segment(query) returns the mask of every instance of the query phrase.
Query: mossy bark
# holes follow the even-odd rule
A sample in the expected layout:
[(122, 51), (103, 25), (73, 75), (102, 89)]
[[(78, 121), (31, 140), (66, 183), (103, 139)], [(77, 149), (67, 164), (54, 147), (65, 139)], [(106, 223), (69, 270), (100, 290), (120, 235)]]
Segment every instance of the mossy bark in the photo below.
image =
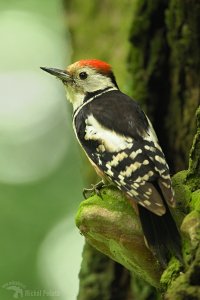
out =
[(136, 1), (131, 32), (130, 39), (132, 45), (129, 56), (130, 82), (130, 87), (133, 97), (141, 103), (153, 122), (155, 128), (160, 142), (169, 163), (172, 171), (176, 171), (187, 168), (188, 164), (188, 155), (192, 142), (195, 131), (195, 120), (194, 116), (200, 100), (199, 92), (200, 80), (200, 57), (199, 53), (200, 49), (200, 2), (197, 0), (190, 1), (172, 0), (141, 0)]
[(174, 299), (180, 300), (187, 299), (200, 299), (200, 106), (197, 112), (197, 132), (194, 138), (193, 145), (190, 154), (190, 162), (188, 171), (180, 172), (174, 176), (174, 183), (177, 193), (184, 204), (185, 211), (187, 214), (181, 225), (181, 230), (185, 237), (183, 245), (183, 249), (185, 264), (184, 272), (177, 273), (175, 277), (172, 277), (173, 267), (166, 269), (161, 278), (161, 282), (165, 291), (165, 299), (169, 300)]
[[(139, 102), (152, 121), (172, 172), (177, 173), (173, 178), (173, 184), (178, 202), (177, 211), (177, 221), (180, 226), (184, 214), (186, 216), (180, 227), (183, 238), (183, 248), (185, 268), (181, 268), (179, 262), (173, 258), (159, 281), (162, 271), (154, 259), (149, 257), (152, 267), (152, 271), (144, 261), (150, 254), (146, 248), (145, 256), (137, 256), (138, 248), (143, 250), (145, 246), (137, 217), (127, 208), (127, 204), (117, 191), (106, 189), (101, 198), (95, 196), (83, 202), (80, 207), (77, 217), (77, 225), (90, 243), (107, 256), (97, 252), (90, 246), (86, 245), (83, 252), (83, 261), (80, 274), (80, 289), (78, 299), (102, 299), (137, 300), (159, 299), (161, 293), (165, 299), (200, 299), (199, 283), (200, 255), (199, 243), (200, 237), (200, 226), (199, 222), (200, 206), (200, 195), (198, 190), (200, 186), (200, 131), (199, 110), (197, 114), (198, 128), (196, 135), (195, 114), (200, 101), (200, 0), (141, 0), (129, 1), (97, 1), (65, 0), (66, 8), (73, 41), (75, 46), (74, 59), (95, 57), (109, 61), (113, 66), (121, 87)], [(128, 59), (128, 73), (126, 72), (125, 55), (128, 51), (128, 45), (125, 41), (128, 36), (128, 25), (133, 17), (129, 40), (130, 44)], [(130, 220), (129, 224), (132, 229), (131, 234), (125, 225), (126, 218)], [(133, 246), (130, 240), (138, 238), (137, 248)], [(116, 239), (118, 232), (122, 238), (122, 229), (124, 225), (124, 238)], [(188, 169), (188, 156), (194, 137), (194, 142), (191, 150)], [(124, 265), (125, 269), (108, 257)], [(117, 205), (121, 205), (121, 214), (118, 210)], [(142, 279), (138, 280), (134, 274), (139, 275)], [(113, 242), (109, 242), (109, 234)], [(184, 169), (188, 171), (177, 172)]]

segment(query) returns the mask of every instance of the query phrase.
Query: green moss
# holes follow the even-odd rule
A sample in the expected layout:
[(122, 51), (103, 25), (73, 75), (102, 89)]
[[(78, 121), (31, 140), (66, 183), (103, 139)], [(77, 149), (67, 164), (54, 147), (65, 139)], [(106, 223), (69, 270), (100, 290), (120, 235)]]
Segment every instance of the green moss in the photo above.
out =
[(187, 179), (188, 184), (191, 186), (192, 190), (195, 190), (199, 188), (200, 186), (200, 175), (199, 177), (200, 171), (200, 159), (199, 155), (200, 151), (200, 106), (197, 110), (196, 114), (197, 120), (197, 132), (194, 138), (193, 144), (190, 152), (189, 165), (189, 169)]
[(194, 193), (193, 191), (191, 200), (190, 204), (192, 210), (193, 209), (199, 212), (200, 212), (200, 188), (198, 191), (197, 189)]
[(186, 184), (187, 174), (188, 171), (186, 170), (182, 170), (184, 171), (181, 171), (177, 173), (173, 176), (173, 185), (179, 184), (178, 185)]
[(190, 201), (191, 197), (191, 191), (190, 186), (187, 185), (187, 180), (186, 182), (188, 171), (184, 170), (179, 172), (175, 175), (174, 175), (172, 179), (173, 187), (175, 191), (175, 193), (177, 204), (177, 208), (178, 208), (185, 213), (187, 213), (189, 210)]
[[(183, 295), (182, 293), (182, 296), (178, 295), (180, 290), (185, 290), (186, 287), (187, 289), (187, 285), (186, 283), (184, 274), (183, 274), (178, 277), (178, 278), (167, 291), (167, 295), (165, 295), (166, 299), (170, 299), (183, 300), (184, 298), (182, 297)], [(186, 297), (185, 300), (186, 299), (187, 299)]]
[(173, 257), (170, 261), (170, 262), (167, 268), (163, 273), (160, 280), (162, 289), (165, 291), (178, 276), (182, 267), (181, 263), (175, 258)]
[[(200, 295), (199, 278), (199, 273), (200, 253), (200, 248), (196, 250), (196, 255), (195, 259), (190, 257), (189, 265), (185, 266), (185, 270), (181, 269), (179, 264), (173, 258), (169, 266), (162, 275), (161, 280), (162, 286), (164, 291), (168, 290), (165, 294), (165, 299), (169, 300), (173, 299), (180, 300), (187, 299), (191, 299), (198, 300)], [(191, 253), (191, 248), (189, 249), (190, 253)]]
[(122, 265), (129, 270), (145, 280), (154, 286), (159, 287), (159, 280), (162, 270), (155, 258), (145, 244), (143, 235), (138, 217), (133, 208), (121, 192), (113, 188), (105, 188), (101, 190), (101, 197), (95, 195), (82, 202), (76, 217), (76, 223), (79, 229), (89, 243), (97, 249)]
[[(197, 244), (200, 239), (200, 211), (194, 210), (193, 209), (184, 219), (181, 228), (184, 233), (189, 237), (193, 247), (193, 244), (196, 248), (196, 242)], [(200, 199), (199, 197), (198, 199)], [(190, 248), (192, 248), (191, 246)]]
[(76, 216), (76, 225), (79, 226), (81, 221), (81, 216), (84, 209), (91, 206), (92, 207), (98, 207), (105, 208), (111, 211), (112, 211), (113, 208), (115, 212), (121, 212), (123, 211), (128, 214), (134, 218), (135, 218), (136, 215), (132, 207), (128, 202), (126, 199), (118, 189), (114, 187), (110, 187), (112, 188), (102, 188), (99, 196), (95, 194), (89, 198), (80, 203), (79, 209)]

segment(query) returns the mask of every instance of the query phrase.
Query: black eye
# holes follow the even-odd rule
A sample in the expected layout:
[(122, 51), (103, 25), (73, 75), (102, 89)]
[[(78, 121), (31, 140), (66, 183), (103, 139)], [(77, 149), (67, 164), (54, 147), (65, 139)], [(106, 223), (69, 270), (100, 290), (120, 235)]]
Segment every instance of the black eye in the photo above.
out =
[(86, 72), (82, 72), (79, 74), (79, 78), (82, 80), (86, 79), (88, 76)]

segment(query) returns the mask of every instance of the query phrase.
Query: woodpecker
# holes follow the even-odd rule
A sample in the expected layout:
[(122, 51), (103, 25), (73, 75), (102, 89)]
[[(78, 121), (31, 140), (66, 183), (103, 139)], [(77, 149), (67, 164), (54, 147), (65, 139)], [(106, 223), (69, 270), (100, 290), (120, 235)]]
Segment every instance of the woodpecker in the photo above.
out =
[(136, 203), (143, 231), (147, 245), (163, 266), (166, 265), (169, 259), (170, 252), (179, 258), (181, 257), (181, 244), (180, 235), (175, 222), (170, 212), (169, 207), (175, 207), (175, 199), (169, 172), (168, 166), (154, 130), (150, 121), (138, 104), (138, 103), (120, 91), (111, 67), (108, 63), (95, 59), (88, 59), (78, 61), (70, 65), (64, 70), (42, 67), (41, 69), (55, 76), (61, 80), (65, 86), (67, 99), (72, 103), (73, 109), (73, 126), (76, 137), (99, 176), (106, 182), (112, 183), (125, 194), (134, 207)]

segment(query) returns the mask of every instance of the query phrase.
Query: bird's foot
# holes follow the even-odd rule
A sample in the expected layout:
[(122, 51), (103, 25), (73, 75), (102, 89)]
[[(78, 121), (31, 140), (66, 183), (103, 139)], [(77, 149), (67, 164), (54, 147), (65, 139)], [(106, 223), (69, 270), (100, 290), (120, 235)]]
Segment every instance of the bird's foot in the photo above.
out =
[(95, 194), (101, 197), (101, 195), (100, 191), (103, 187), (108, 186), (102, 181), (101, 181), (96, 184), (92, 184), (92, 187), (90, 188), (84, 188), (83, 191), (83, 195), (85, 199), (86, 199), (93, 194)]

